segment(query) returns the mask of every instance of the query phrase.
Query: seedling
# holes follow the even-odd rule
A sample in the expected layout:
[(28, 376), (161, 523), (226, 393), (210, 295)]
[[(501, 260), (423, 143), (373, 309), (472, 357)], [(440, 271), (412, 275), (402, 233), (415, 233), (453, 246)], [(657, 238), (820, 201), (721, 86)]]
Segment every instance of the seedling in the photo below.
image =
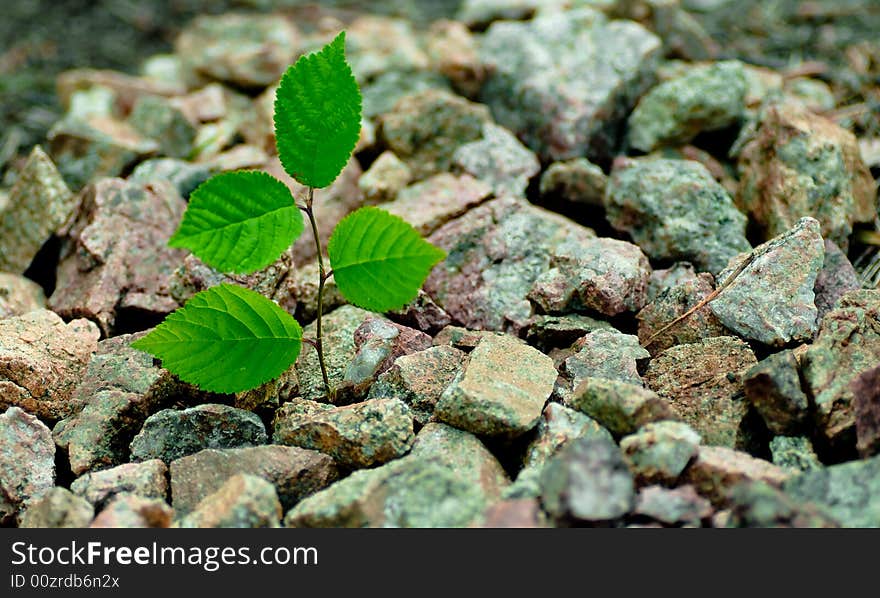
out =
[(288, 312), (256, 292), (226, 283), (198, 293), (133, 346), (162, 360), (163, 366), (182, 379), (208, 391), (231, 393), (252, 389), (281, 375), (297, 358), (305, 341), (316, 349), (326, 392), (332, 394), (325, 364), (322, 327), (324, 285), (332, 275), (341, 293), (352, 304), (375, 312), (398, 309), (414, 298), (433, 266), (446, 257), (443, 251), (427, 242), (406, 221), (376, 207), (361, 207), (338, 223), (329, 240), (327, 250), (331, 269), (326, 269), (314, 209), (315, 190), (332, 185), (351, 157), (361, 128), (361, 93), (345, 56), (344, 31), (320, 51), (300, 58), (282, 77), (275, 99), (274, 120), (277, 149), (284, 171), (308, 189), (306, 198), (295, 199), (286, 185), (263, 171), (235, 171), (216, 175), (194, 190), (180, 226), (168, 245), (188, 249), (212, 268), (228, 273), (249, 274), (270, 265), (301, 235), (306, 214), (316, 243), (319, 277), (315, 339), (305, 339), (300, 325)]

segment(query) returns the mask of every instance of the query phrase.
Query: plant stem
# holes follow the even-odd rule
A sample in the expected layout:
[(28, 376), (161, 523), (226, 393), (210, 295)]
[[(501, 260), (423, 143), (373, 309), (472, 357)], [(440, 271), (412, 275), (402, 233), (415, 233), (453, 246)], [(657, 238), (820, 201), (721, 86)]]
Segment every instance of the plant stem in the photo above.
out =
[(323, 296), (324, 286), (328, 276), (325, 273), (321, 244), (313, 209), (314, 188), (309, 186), (307, 202), (304, 211), (310, 221), (317, 252), (317, 258), (319, 269), (319, 283), (317, 299), (316, 326), (316, 338), (314, 343), (317, 353), (324, 386), (329, 398), (332, 399), (332, 393), (326, 368), (323, 350), (322, 316), (323, 310)]

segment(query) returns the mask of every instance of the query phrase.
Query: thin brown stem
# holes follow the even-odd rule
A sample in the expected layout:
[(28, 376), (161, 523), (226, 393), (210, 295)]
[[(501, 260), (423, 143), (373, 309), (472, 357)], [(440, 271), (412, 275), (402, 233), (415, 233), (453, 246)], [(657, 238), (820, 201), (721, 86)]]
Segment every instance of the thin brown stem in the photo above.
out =
[(324, 386), (329, 398), (332, 394), (326, 368), (323, 349), (323, 333), (322, 329), (323, 299), (324, 286), (327, 278), (325, 271), (321, 244), (317, 226), (313, 210), (314, 188), (309, 186), (307, 202), (303, 210), (307, 216), (310, 222), (316, 247), (319, 270), (319, 284), (317, 300), (316, 327), (316, 338), (313, 344), (317, 352)]

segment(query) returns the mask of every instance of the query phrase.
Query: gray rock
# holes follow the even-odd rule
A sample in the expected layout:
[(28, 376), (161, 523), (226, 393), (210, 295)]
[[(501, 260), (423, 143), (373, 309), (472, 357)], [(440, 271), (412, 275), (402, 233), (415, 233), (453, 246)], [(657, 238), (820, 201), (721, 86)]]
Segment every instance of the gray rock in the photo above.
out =
[(640, 484), (663, 484), (671, 486), (675, 485), (684, 470), (699, 455), (700, 435), (685, 423), (671, 421), (663, 421), (647, 424), (633, 434), (621, 439), (620, 446), (633, 473)]
[(278, 528), (283, 512), (274, 486), (263, 478), (246, 474), (238, 474), (231, 477), (215, 492), (202, 499), (194, 510), (176, 522), (175, 527), (184, 528)]
[(132, 494), (145, 498), (156, 498), (165, 501), (168, 495), (168, 469), (164, 462), (158, 459), (137, 463), (129, 463), (99, 471), (87, 473), (75, 480), (71, 485), (71, 491), (99, 508), (106, 504), (118, 494)]
[(140, 163), (128, 178), (130, 182), (142, 184), (157, 180), (166, 180), (174, 185), (181, 197), (188, 199), (191, 193), (202, 183), (209, 179), (212, 174), (211, 169), (203, 164), (189, 162), (172, 158), (155, 158)]
[(607, 219), (616, 229), (628, 233), (639, 247), (654, 259), (691, 261), (699, 271), (716, 273), (722, 270), (731, 258), (751, 247), (745, 237), (746, 218), (736, 208), (727, 192), (712, 176), (705, 167), (695, 161), (644, 158), (622, 162), (612, 171), (607, 190), (605, 202)]
[[(408, 72), (424, 70), (428, 67), (428, 59), (410, 22), (400, 18), (391, 18), (384, 16), (367, 14), (359, 16), (346, 27), (346, 54), (358, 83), (363, 84), (387, 72)], [(328, 37), (319, 41), (322, 45), (331, 39)]]
[(524, 196), (530, 179), (540, 171), (540, 164), (536, 156), (511, 133), (507, 129), (491, 123), (484, 123), (481, 139), (459, 146), (451, 159), (454, 167), (490, 184), (496, 195), (510, 194), (517, 196)]
[(142, 96), (133, 107), (127, 122), (136, 130), (145, 137), (155, 140), (159, 145), (159, 151), (162, 155), (181, 159), (189, 157), (193, 151), (197, 132), (195, 126), (191, 123), (180, 109), (167, 99), (155, 96)]
[(233, 449), (207, 449), (172, 462), (170, 468), (173, 505), (178, 514), (184, 515), (192, 511), (202, 499), (218, 490), (230, 478), (237, 474), (256, 475), (272, 483), (284, 508), (289, 509), (305, 497), (327, 486), (337, 479), (338, 473), (334, 461), (328, 456), (318, 452), (294, 447), (269, 445), (265, 446)]
[(807, 472), (791, 478), (783, 486), (783, 490), (794, 499), (800, 501), (809, 501), (824, 509), (844, 527), (852, 528), (861, 527), (873, 528), (880, 527), (880, 455), (869, 459), (835, 465), (822, 469)]
[(397, 195), (412, 179), (412, 173), (409, 167), (391, 151), (385, 151), (374, 161), (367, 171), (363, 173), (358, 181), (358, 185), (364, 194), (366, 200), (372, 202), (380, 202), (394, 200)]
[(769, 443), (773, 463), (781, 467), (803, 472), (821, 469), (823, 466), (816, 454), (810, 439), (804, 436), (775, 436)]
[(9, 407), (0, 417), (0, 524), (8, 525), (17, 521), (22, 511), (45, 496), (55, 486), (55, 447), (49, 430), (41, 421), (17, 407)]
[(835, 528), (840, 527), (839, 523), (825, 510), (812, 503), (805, 503), (795, 499), (779, 489), (762, 482), (742, 482), (732, 488), (729, 497), (731, 516), (727, 527), (738, 528)]
[(614, 434), (620, 436), (633, 433), (647, 423), (678, 418), (676, 414), (667, 401), (654, 392), (638, 385), (619, 380), (590, 377), (586, 377), (581, 380), (566, 400), (567, 405), (591, 417)]
[(150, 459), (160, 459), (167, 463), (207, 448), (234, 448), (266, 444), (267, 437), (264, 425), (258, 416), (248, 411), (220, 404), (205, 404), (182, 410), (166, 409), (153, 414), (144, 422), (144, 426), (130, 444), (132, 461), (144, 461)]
[(747, 260), (752, 260), (738, 276), (708, 306), (725, 326), (744, 338), (755, 340), (771, 346), (782, 346), (790, 342), (811, 340), (818, 329), (817, 310), (814, 301), (814, 285), (824, 259), (824, 243), (820, 234), (819, 222), (812, 218), (803, 218), (791, 230), (755, 248), (750, 254), (737, 256), (718, 276), (719, 284), (725, 284), (728, 278)]
[(550, 358), (515, 338), (504, 335), (484, 336), (472, 352), (464, 370), (444, 392), (435, 408), (435, 417), (440, 421), (479, 435), (514, 437), (529, 431), (537, 424), (546, 401), (553, 389), (557, 373)]
[(413, 441), (413, 418), (407, 406), (397, 399), (377, 399), (342, 407), (335, 407), (301, 399), (296, 399), (285, 404), (277, 413), (273, 425), (273, 441), (278, 444), (317, 450), (331, 456), (341, 466), (354, 469), (376, 466), (399, 457), (408, 451)]
[(0, 272), (0, 319), (23, 315), (23, 314), (45, 308), (45, 298), (42, 288), (34, 282), (22, 276)]
[(489, 184), (466, 174), (456, 176), (448, 173), (441, 173), (411, 185), (400, 191), (395, 200), (383, 205), (383, 209), (406, 220), (424, 236), (429, 235), (449, 221), (462, 215), (470, 209), (491, 197), (492, 189)]
[(830, 239), (825, 239), (824, 243), (825, 253), (823, 265), (816, 279), (814, 287), (815, 298), (814, 302), (818, 312), (817, 322), (821, 322), (827, 313), (833, 310), (836, 303), (846, 292), (858, 290), (862, 287), (858, 274), (844, 252)]
[(693, 68), (683, 75), (660, 84), (641, 98), (628, 120), (628, 141), (632, 147), (647, 153), (663, 145), (688, 143), (699, 133), (723, 128), (736, 123), (743, 113), (745, 106), (746, 82), (742, 63), (738, 61), (722, 61), (710, 65)]
[(40, 147), (36, 145), (33, 149), (9, 193), (5, 207), (0, 213), (0, 271), (23, 274), (43, 244), (64, 224), (76, 207), (77, 199), (67, 187), (53, 162)]
[(640, 346), (638, 337), (623, 334), (615, 330), (601, 329), (589, 333), (578, 340), (572, 347), (578, 351), (564, 361), (565, 376), (570, 380), (572, 389), (577, 388), (584, 379), (593, 378), (621, 381), (639, 386), (644, 385), (636, 367), (639, 361), (643, 362), (649, 358), (650, 354)]
[(569, 443), (545, 466), (541, 480), (543, 506), (549, 515), (560, 522), (575, 521), (601, 522), (619, 519), (632, 510), (635, 499), (634, 481), (620, 450), (614, 442), (604, 438), (579, 438)]
[(792, 434), (802, 430), (809, 413), (809, 401), (801, 387), (798, 361), (792, 351), (788, 350), (771, 355), (748, 370), (744, 375), (743, 384), (746, 396), (761, 416), (771, 433), (778, 435)]
[(714, 513), (711, 503), (697, 494), (693, 487), (686, 485), (671, 490), (658, 485), (653, 485), (641, 489), (638, 494), (633, 512), (637, 516), (648, 517), (667, 525), (685, 525), (693, 527), (700, 527), (703, 520), (708, 519)]
[(426, 71), (410, 71), (390, 70), (381, 74), (361, 87), (363, 99), (363, 117), (373, 119), (392, 112), (399, 101), (404, 97), (414, 95), (432, 89), (450, 91), (449, 81), (438, 73)]
[(653, 82), (661, 48), (660, 40), (637, 24), (627, 21), (609, 21), (600, 13), (586, 8), (567, 12), (548, 13), (524, 23), (506, 21), (493, 23), (483, 38), (480, 56), (490, 73), (481, 96), (490, 107), (497, 122), (514, 132), (545, 161), (560, 160), (584, 156), (593, 159), (606, 159), (617, 149), (619, 123), (631, 110), (636, 100)]
[(540, 179), (540, 194), (545, 197), (556, 197), (572, 203), (583, 204), (596, 207), (602, 207), (607, 183), (607, 177), (600, 167), (590, 162), (585, 158), (575, 158), (565, 161), (555, 162), (546, 169)]
[(88, 527), (94, 516), (94, 507), (90, 502), (74, 494), (65, 488), (56, 486), (50, 490), (39, 500), (33, 502), (24, 513), (20, 522), (19, 528), (83, 528)]
[(569, 347), (577, 340), (590, 333), (600, 330), (615, 331), (610, 323), (589, 316), (577, 314), (563, 315), (556, 315), (536, 314), (529, 322), (525, 337), (528, 342), (546, 353), (553, 348), (564, 348)]

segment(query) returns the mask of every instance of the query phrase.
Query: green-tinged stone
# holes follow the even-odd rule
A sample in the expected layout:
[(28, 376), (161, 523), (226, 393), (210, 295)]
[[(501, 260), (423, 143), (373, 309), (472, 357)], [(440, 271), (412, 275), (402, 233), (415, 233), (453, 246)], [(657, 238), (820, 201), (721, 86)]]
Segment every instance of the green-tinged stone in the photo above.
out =
[(641, 489), (638, 495), (633, 514), (637, 516), (649, 517), (666, 525), (685, 525), (693, 527), (700, 527), (703, 520), (707, 519), (714, 513), (710, 502), (697, 494), (692, 486), (687, 485), (672, 489), (657, 485), (653, 485)]
[(455, 152), (452, 159), (454, 167), (490, 184), (496, 195), (508, 194), (518, 196), (524, 196), (530, 179), (539, 172), (541, 168), (537, 157), (527, 148), (507, 129), (491, 123), (485, 123), (483, 127), (482, 138), (460, 146)]
[(555, 162), (546, 169), (540, 180), (540, 194), (545, 197), (557, 197), (566, 201), (598, 207), (602, 207), (607, 183), (607, 177), (600, 167), (590, 162), (585, 158), (574, 158), (566, 161)]
[(700, 435), (685, 423), (671, 421), (664, 421), (647, 424), (635, 433), (621, 439), (620, 446), (631, 469), (639, 482), (645, 484), (656, 483), (674, 485), (685, 468), (699, 454)]
[(619, 436), (633, 433), (645, 424), (663, 420), (676, 419), (677, 415), (666, 400), (653, 391), (638, 385), (619, 380), (615, 380), (593, 377), (587, 377), (582, 379), (572, 391), (567, 401), (567, 405), (591, 417), (614, 434)]
[(87, 500), (99, 508), (117, 495), (129, 493), (146, 498), (156, 498), (166, 500), (168, 493), (168, 468), (159, 458), (139, 463), (127, 463), (111, 468), (93, 472), (89, 472), (78, 478), (71, 485), (71, 491)]
[(211, 177), (211, 169), (204, 165), (171, 158), (158, 158), (145, 161), (137, 166), (129, 178), (130, 181), (141, 184), (157, 180), (166, 180), (172, 183), (182, 197), (187, 198), (202, 183)]
[(159, 153), (174, 158), (186, 158), (192, 153), (194, 140), (196, 135), (196, 129), (187, 119), (179, 108), (175, 107), (169, 100), (154, 96), (142, 96), (134, 106), (127, 122), (136, 130), (145, 137), (156, 141), (159, 145)]
[(731, 514), (727, 527), (738, 528), (836, 528), (840, 526), (827, 510), (815, 504), (794, 499), (786, 493), (763, 482), (758, 481), (738, 483), (729, 493), (729, 502)]
[(17, 407), (10, 407), (0, 414), (0, 524), (7, 526), (16, 522), (22, 511), (44, 496), (54, 487), (56, 478), (55, 463), (55, 447), (49, 430), (40, 420)]
[(795, 433), (801, 430), (808, 416), (809, 401), (802, 389), (797, 359), (792, 351), (786, 350), (771, 355), (751, 368), (745, 373), (743, 382), (746, 396), (762, 417), (771, 433), (778, 435)]
[(263, 478), (247, 474), (237, 474), (226, 481), (220, 488), (200, 501), (197, 507), (174, 525), (180, 528), (275, 528), (280, 527), (280, 522), (283, 512), (274, 486)]
[(374, 202), (392, 201), (397, 195), (412, 179), (412, 173), (409, 167), (391, 151), (384, 151), (361, 176), (358, 181), (358, 185), (367, 201)]
[(769, 443), (773, 463), (781, 467), (802, 471), (820, 470), (823, 466), (816, 454), (810, 439), (804, 436), (775, 436)]
[(619, 381), (642, 386), (642, 381), (637, 369), (637, 362), (647, 360), (651, 354), (640, 345), (638, 337), (620, 333), (615, 330), (601, 329), (589, 333), (577, 341), (574, 346), (578, 349), (577, 353), (565, 360), (564, 365), (565, 374), (571, 381), (572, 388), (576, 389), (585, 378), (597, 378)]
[(18, 527), (25, 528), (83, 528), (88, 526), (94, 516), (94, 507), (90, 502), (76, 495), (66, 488), (56, 486), (39, 500), (34, 502), (25, 512)]

